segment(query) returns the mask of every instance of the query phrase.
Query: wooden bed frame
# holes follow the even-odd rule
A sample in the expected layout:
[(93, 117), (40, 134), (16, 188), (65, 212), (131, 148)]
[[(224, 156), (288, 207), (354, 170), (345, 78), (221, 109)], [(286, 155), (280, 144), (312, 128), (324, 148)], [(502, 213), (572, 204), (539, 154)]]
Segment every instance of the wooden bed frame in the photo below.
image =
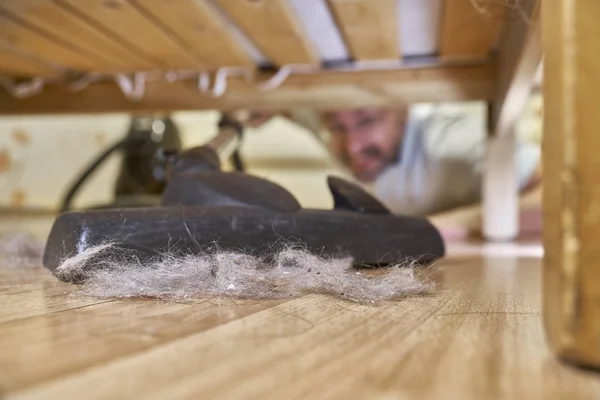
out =
[(515, 8), (493, 0), (6, 0), (0, 3), (0, 89), (0, 115), (15, 114), (126, 112), (215, 109), (224, 110), (252, 109), (287, 110), (298, 107), (318, 109), (403, 105), (420, 102), (483, 101), (490, 103), (490, 143), (485, 191), (486, 202), (485, 235), (491, 239), (513, 239), (518, 232), (517, 195), (504, 189), (515, 185), (516, 175), (512, 163), (513, 126), (528, 98), (542, 57), (537, 0), (521, 0)]
[(0, 85), (0, 114), (131, 112), (216, 109), (223, 110), (253, 109), (286, 110), (299, 107), (318, 109), (403, 105), (420, 102), (487, 101), (490, 105), (490, 156), (485, 188), (487, 215), (483, 229), (489, 239), (511, 239), (518, 233), (516, 194), (502, 190), (515, 184), (515, 168), (505, 168), (511, 158), (512, 129), (529, 96), (542, 57), (537, 0), (520, 0), (517, 7), (509, 7), (495, 0), (7, 0), (0, 3)]
[(0, 91), (0, 114), (221, 109), (288, 109), (294, 107), (322, 108), (474, 100), (502, 101), (513, 81), (522, 79), (530, 83), (542, 51), (530, 55), (533, 66), (520, 78), (519, 61), (527, 31), (511, 25), (523, 25), (524, 20), (504, 7), (474, 7), (483, 0), (90, 0), (7, 0), (0, 3), (0, 73), (5, 89)]
[(0, 4), (0, 115), (62, 113), (128, 112), (214, 109), (226, 110), (249, 109), (285, 110), (296, 107), (327, 108), (407, 104), (419, 102), (486, 101), (490, 104), (490, 142), (484, 194), (485, 205), (484, 232), (489, 239), (511, 239), (517, 234), (516, 194), (504, 189), (516, 183), (512, 157), (513, 127), (529, 95), (543, 55), (541, 28), (544, 24), (545, 80), (544, 188), (546, 267), (544, 273), (544, 302), (546, 327), (552, 347), (562, 356), (579, 363), (600, 367), (599, 269), (595, 267), (600, 255), (594, 243), (600, 235), (597, 223), (600, 198), (596, 177), (600, 172), (594, 128), (600, 126), (600, 115), (590, 94), (599, 94), (600, 61), (597, 45), (600, 4), (597, 0), (557, 0), (541, 12), (537, 0), (520, 0), (515, 8), (499, 7), (499, 1), (469, 0), (4, 0)]

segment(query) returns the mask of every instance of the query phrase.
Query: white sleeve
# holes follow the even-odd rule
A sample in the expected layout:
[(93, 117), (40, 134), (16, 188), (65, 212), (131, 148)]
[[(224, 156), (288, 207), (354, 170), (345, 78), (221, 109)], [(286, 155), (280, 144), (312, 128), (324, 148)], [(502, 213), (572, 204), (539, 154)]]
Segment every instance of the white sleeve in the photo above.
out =
[[(435, 110), (425, 122), (422, 133), (425, 150), (432, 164), (439, 165), (445, 171), (444, 164), (448, 167), (448, 174), (452, 175), (451, 171), (455, 171), (462, 176), (450, 176), (451, 180), (447, 184), (454, 185), (459, 181), (479, 182), (483, 175), (483, 170), (485, 162), (486, 144), (486, 128), (485, 111), (467, 108), (463, 109), (449, 109), (440, 108)], [(475, 186), (471, 184), (472, 190), (478, 190)]]
[[(487, 146), (487, 130), (486, 113), (468, 108), (464, 111), (440, 112), (432, 116), (425, 129), (426, 140), (428, 148), (437, 160), (441, 162), (463, 163), (469, 167), (470, 175), (463, 178), (472, 179), (482, 179), (484, 171)], [(519, 190), (523, 190), (533, 175), (540, 161), (541, 151), (540, 146), (522, 139), (516, 138), (515, 143), (515, 160)]]

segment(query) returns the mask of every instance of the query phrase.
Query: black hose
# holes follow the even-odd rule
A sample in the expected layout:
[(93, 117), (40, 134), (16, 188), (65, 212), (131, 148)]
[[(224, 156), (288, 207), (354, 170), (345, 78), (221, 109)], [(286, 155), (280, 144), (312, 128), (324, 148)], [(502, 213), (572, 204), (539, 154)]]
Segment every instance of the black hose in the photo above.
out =
[(245, 170), (245, 166), (243, 161), (240, 155), (239, 150), (236, 150), (232, 155), (232, 162), (234, 167), (236, 171), (240, 172), (244, 172)]
[(71, 186), (62, 202), (60, 213), (71, 210), (71, 204), (73, 199), (81, 188), (83, 184), (92, 174), (114, 151), (118, 150), (128, 144), (132, 139), (128, 137), (115, 143), (98, 156), (84, 171)]
[[(244, 128), (242, 124), (235, 118), (231, 116), (227, 113), (222, 113), (220, 119), (218, 123), (218, 128), (223, 129), (227, 127), (232, 128), (236, 131), (240, 138), (241, 139), (244, 133)], [(232, 153), (231, 158), (234, 169), (239, 172), (245, 172), (245, 167), (244, 163), (242, 159), (238, 148)]]
[[(130, 143), (130, 142), (141, 141), (142, 137), (133, 137), (129, 136), (115, 143), (98, 156), (84, 171), (71, 186), (62, 202), (60, 210), (61, 213), (69, 211), (71, 208), (71, 204), (76, 195), (84, 183), (105, 160), (114, 152), (121, 149)], [(237, 130), (239, 135), (242, 136), (243, 128), (241, 124), (235, 120), (224, 114), (219, 123), (219, 127), (221, 128), (227, 125), (232, 126)], [(237, 149), (232, 155), (232, 161), (235, 169), (240, 172), (244, 172), (245, 168), (243, 161)]]

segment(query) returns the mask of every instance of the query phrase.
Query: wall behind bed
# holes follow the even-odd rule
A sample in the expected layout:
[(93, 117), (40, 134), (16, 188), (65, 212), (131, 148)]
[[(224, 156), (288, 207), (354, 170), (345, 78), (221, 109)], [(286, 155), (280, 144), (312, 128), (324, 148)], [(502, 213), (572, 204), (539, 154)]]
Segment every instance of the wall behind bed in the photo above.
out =
[[(37, 116), (0, 117), (0, 208), (33, 210), (40, 211), (56, 209), (65, 190), (86, 165), (108, 146), (123, 137), (129, 127), (129, 116), (125, 114), (105, 114), (99, 115)], [(281, 118), (276, 118), (260, 130), (248, 130), (242, 149), (242, 154), (251, 173), (269, 178), (282, 184), (296, 195), (304, 206), (311, 207), (327, 207), (331, 205), (324, 177), (331, 173), (342, 175), (346, 174), (328, 156), (326, 149), (306, 130)], [(216, 126), (219, 116), (218, 112), (179, 112), (172, 115), (180, 130), (184, 146), (192, 146), (204, 143), (217, 133)], [(115, 178), (119, 167), (119, 156), (115, 155), (106, 162), (84, 186), (75, 204), (79, 206), (110, 201)]]
[[(64, 192), (72, 181), (91, 160), (108, 146), (122, 137), (128, 130), (129, 118), (127, 114), (104, 114), (100, 115), (33, 116), (0, 117), (0, 209), (19, 210), (52, 211), (57, 208)], [(292, 192), (305, 207), (329, 208), (332, 204), (325, 182), (326, 175), (333, 174), (349, 177), (336, 161), (331, 159), (322, 144), (309, 132), (303, 128), (284, 119), (277, 118), (259, 130), (248, 130), (242, 151), (250, 173), (266, 177), (282, 185)], [(217, 112), (181, 112), (172, 114), (182, 134), (184, 146), (202, 144), (216, 134)], [(119, 160), (118, 156), (114, 156), (103, 165), (84, 187), (75, 204), (81, 206), (110, 201)], [(519, 135), (538, 143), (541, 139), (541, 96), (533, 96), (519, 123), (517, 131)]]

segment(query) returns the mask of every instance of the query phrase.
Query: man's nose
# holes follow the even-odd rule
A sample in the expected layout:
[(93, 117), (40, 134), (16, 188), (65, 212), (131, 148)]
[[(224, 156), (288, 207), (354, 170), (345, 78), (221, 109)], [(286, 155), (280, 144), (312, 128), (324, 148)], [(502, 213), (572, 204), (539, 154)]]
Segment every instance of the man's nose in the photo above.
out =
[(349, 154), (353, 155), (357, 155), (361, 153), (361, 152), (364, 147), (365, 138), (360, 135), (355, 134), (351, 133), (347, 133), (347, 147)]

